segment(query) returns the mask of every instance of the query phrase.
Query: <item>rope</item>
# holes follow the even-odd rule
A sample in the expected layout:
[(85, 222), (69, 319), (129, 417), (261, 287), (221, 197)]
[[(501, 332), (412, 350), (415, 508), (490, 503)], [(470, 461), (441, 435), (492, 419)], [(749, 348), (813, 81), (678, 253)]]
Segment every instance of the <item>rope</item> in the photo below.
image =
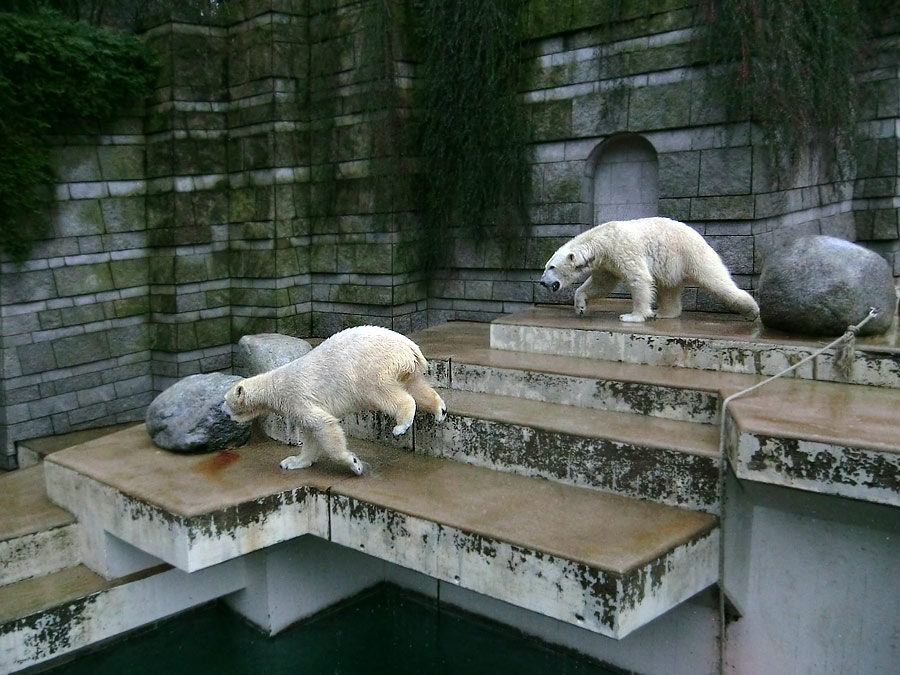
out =
[(876, 308), (872, 307), (865, 318), (857, 324), (849, 326), (843, 335), (797, 362), (774, 375), (752, 386), (732, 394), (724, 399), (720, 413), (719, 430), (720, 474), (719, 479), (720, 509), (719, 577), (720, 581), (719, 606), (720, 637), (719, 642), (719, 674), (724, 675), (726, 666), (726, 635), (725, 624), (726, 612), (725, 589), (725, 539), (724, 532), (726, 492), (725, 487), (728, 459), (725, 450), (725, 426), (727, 417), (726, 412), (729, 404), (734, 400), (752, 392), (788, 374), (832, 348), (837, 348), (835, 355), (835, 368), (846, 381), (850, 377), (854, 356), (856, 335), (867, 323), (878, 316), (881, 312)]

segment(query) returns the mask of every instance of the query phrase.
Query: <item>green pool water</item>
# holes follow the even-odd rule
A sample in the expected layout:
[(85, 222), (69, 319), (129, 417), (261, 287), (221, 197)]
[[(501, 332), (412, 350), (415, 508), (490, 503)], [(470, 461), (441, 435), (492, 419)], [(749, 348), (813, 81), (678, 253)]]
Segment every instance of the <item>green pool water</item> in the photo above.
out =
[(266, 637), (222, 604), (216, 603), (188, 613), (54, 669), (55, 675), (227, 674), (380, 675), (428, 674), (503, 675), (611, 675), (615, 673), (575, 654), (552, 648), (502, 625), (444, 607), (438, 608), (433, 600), (383, 584), (333, 609), (292, 627), (274, 637)]

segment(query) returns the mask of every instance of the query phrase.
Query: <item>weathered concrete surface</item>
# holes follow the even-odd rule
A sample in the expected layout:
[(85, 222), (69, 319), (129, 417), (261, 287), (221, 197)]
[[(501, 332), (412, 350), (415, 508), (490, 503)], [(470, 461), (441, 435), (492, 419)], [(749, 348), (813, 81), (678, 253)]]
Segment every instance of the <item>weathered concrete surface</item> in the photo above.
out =
[[(464, 586), (618, 638), (715, 581), (716, 519), (706, 514), (442, 460), (353, 440), (350, 445), (373, 468), (365, 478), (352, 478), (328, 463), (300, 472), (281, 472), (277, 461), (285, 448), (267, 441), (209, 458), (173, 455), (155, 450), (140, 430), (129, 430), (53, 456), (47, 464), (48, 493), (79, 514), (90, 514), (91, 523), (161, 559), (190, 572), (308, 533), (454, 583), (465, 577)], [(508, 561), (487, 572), (450, 571), (455, 563), (476, 566), (486, 547), (506, 547)], [(515, 568), (521, 556), (534, 561)]]
[(583, 409), (576, 407), (454, 390), (441, 390), (448, 407), (448, 418), (439, 425), (424, 416), (418, 416), (415, 431), (415, 451), (433, 456), (447, 458), (493, 469), (546, 478), (574, 485), (589, 487), (668, 504), (714, 512), (718, 509), (718, 484), (719, 468), (717, 432), (713, 426), (659, 419), (650, 424), (640, 415)]
[(892, 389), (844, 386), (832, 383), (811, 383), (788, 380), (774, 382), (730, 403), (726, 420), (726, 449), (738, 476), (752, 480), (880, 503), (900, 505), (900, 433), (897, 422), (900, 405), (900, 391)]
[[(542, 306), (495, 320), (491, 325), (491, 348), (498, 349), (597, 359), (627, 363), (666, 366), (758, 375), (774, 375), (828, 343), (788, 335), (764, 328), (760, 323), (730, 319), (722, 315), (691, 313), (676, 319), (653, 320), (641, 325), (622, 324), (615, 319), (620, 307), (615, 301), (607, 300), (587, 318), (578, 318), (561, 308), (553, 306)], [(900, 389), (900, 343), (896, 324), (884, 335), (859, 338), (848, 382)], [(845, 382), (833, 368), (833, 355), (827, 354), (798, 368), (792, 375), (797, 378)]]
[(0, 525), (0, 586), (67, 568), (78, 564), (80, 557), (78, 527), (72, 514), (53, 504), (46, 496), (44, 471), (42, 465), (38, 465), (0, 476), (0, 511), (3, 515)]
[(520, 477), (408, 454), (369, 480), (344, 483), (330, 501), (332, 540), (458, 585), (619, 639), (716, 580), (717, 534), (712, 516), (542, 481), (529, 481), (525, 491)]
[(718, 401), (717, 392), (669, 386), (663, 384), (636, 382), (625, 379), (603, 379), (580, 374), (545, 372), (529, 369), (524, 364), (514, 368), (505, 368), (455, 361), (451, 362), (453, 389), (528, 399), (581, 407), (651, 416), (661, 418), (710, 424), (715, 421)]
[(91, 526), (105, 530), (128, 543), (188, 572), (200, 569), (274, 543), (312, 532), (320, 535), (328, 530), (322, 492), (340, 468), (322, 461), (323, 467), (292, 475), (279, 469), (287, 448), (271, 441), (257, 443), (251, 453), (243, 448), (203, 456), (166, 453), (154, 447), (142, 427), (136, 427), (57, 454), (46, 460), (47, 488), (50, 499), (64, 505), (79, 517), (83, 527)]
[(239, 590), (246, 584), (243, 561), (236, 561), (191, 575), (163, 565), (129, 577), (107, 581), (83, 567), (76, 567), (41, 578), (27, 581), (0, 589), (0, 672), (11, 672), (39, 664)]

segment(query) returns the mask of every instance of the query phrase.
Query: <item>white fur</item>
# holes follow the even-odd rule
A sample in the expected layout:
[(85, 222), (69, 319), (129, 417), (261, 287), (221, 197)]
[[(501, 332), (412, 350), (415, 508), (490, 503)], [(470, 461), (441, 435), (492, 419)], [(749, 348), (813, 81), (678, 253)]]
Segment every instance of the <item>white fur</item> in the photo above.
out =
[(298, 455), (288, 457), (280, 463), (285, 470), (310, 467), (323, 452), (337, 461), (347, 463), (357, 475), (363, 473), (363, 465), (356, 455), (347, 450), (345, 435), (338, 422), (344, 415), (364, 411), (378, 410), (393, 416), (397, 423), (393, 430), (394, 435), (404, 434), (412, 424), (417, 405), (434, 415), (438, 423), (445, 417), (446, 407), (440, 396), (428, 385), (423, 376), (427, 362), (418, 346), (411, 340), (396, 332), (376, 326), (360, 326), (337, 333), (303, 356), (283, 366), (236, 383), (226, 394), (225, 399), (231, 415), (237, 421), (247, 422), (262, 414), (275, 412), (289, 418), (303, 429), (306, 440), (304, 450)]
[[(589, 299), (608, 295), (619, 281), (624, 281), (631, 291), (633, 307), (631, 313), (620, 315), (620, 320), (627, 322), (642, 322), (649, 318), (676, 318), (682, 313), (681, 294), (685, 284), (694, 283), (750, 320), (759, 316), (759, 309), (753, 297), (737, 287), (721, 259), (699, 233), (683, 223), (665, 218), (655, 217), (624, 221), (611, 221), (595, 227), (575, 237), (557, 250), (546, 264), (541, 283), (555, 292), (569, 285), (587, 268), (591, 271), (590, 277), (575, 291), (574, 302), (576, 313), (583, 316)], [(651, 308), (654, 296), (658, 296), (659, 306), (655, 314)]]

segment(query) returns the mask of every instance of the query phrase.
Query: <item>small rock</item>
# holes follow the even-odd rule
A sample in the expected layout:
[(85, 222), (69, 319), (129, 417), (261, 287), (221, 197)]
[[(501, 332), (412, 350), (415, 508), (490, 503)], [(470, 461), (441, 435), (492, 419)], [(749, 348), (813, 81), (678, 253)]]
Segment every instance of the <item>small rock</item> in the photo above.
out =
[(239, 341), (236, 357), (236, 372), (246, 377), (266, 372), (303, 356), (313, 348), (306, 340), (290, 336), (274, 333), (263, 333), (252, 335), (245, 335)]
[(245, 444), (250, 438), (252, 425), (234, 422), (228, 414), (223, 396), (234, 383), (240, 381), (241, 377), (217, 373), (190, 375), (177, 382), (159, 394), (149, 406), (145, 418), (148, 432), (156, 445), (167, 450), (178, 452), (211, 452)]
[(864, 319), (872, 306), (880, 310), (879, 316), (869, 321), (860, 331), (860, 335), (884, 334), (890, 327), (897, 307), (897, 297), (889, 264), (878, 254), (854, 243), (828, 236), (813, 235), (801, 237), (767, 257), (760, 277), (758, 297), (763, 325), (776, 329), (808, 335), (837, 336)]
[[(312, 349), (311, 345), (303, 339), (275, 333), (265, 333), (253, 335), (245, 335), (239, 340), (237, 359), (237, 371), (249, 377), (271, 370), (303, 356)], [(269, 438), (288, 445), (297, 446), (303, 444), (303, 432), (289, 420), (280, 415), (273, 413), (258, 418), (259, 428)]]

